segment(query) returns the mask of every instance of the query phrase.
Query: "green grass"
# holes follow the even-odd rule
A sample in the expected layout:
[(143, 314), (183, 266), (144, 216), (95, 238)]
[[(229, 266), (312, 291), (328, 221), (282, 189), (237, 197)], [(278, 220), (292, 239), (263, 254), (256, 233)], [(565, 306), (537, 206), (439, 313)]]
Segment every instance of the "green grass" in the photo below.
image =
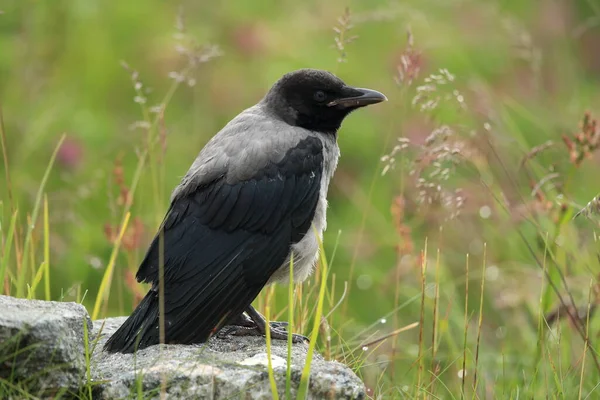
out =
[[(86, 2), (49, 4), (25, 0), (0, 5), (0, 135), (2, 150), (0, 189), (0, 293), (22, 297), (83, 302), (94, 318), (128, 314), (147, 288), (134, 282), (136, 268), (166, 209), (170, 192), (206, 141), (239, 111), (255, 103), (281, 74), (300, 67), (329, 68), (349, 83), (383, 91), (391, 101), (356, 113), (346, 121), (339, 136), (342, 158), (331, 188), (323, 255), (330, 263), (321, 262), (307, 283), (265, 290), (256, 301), (257, 309), (289, 322), (298, 333), (318, 335), (313, 350), (351, 366), (363, 379), (374, 398), (596, 398), (600, 390), (597, 338), (600, 322), (595, 312), (598, 302), (598, 202), (591, 202), (583, 216), (572, 217), (598, 193), (598, 159), (592, 129), (578, 126), (586, 110), (600, 117), (600, 85), (596, 50), (600, 44), (599, 9), (595, 2), (449, 1), (361, 2), (357, 0), (301, 3), (266, 1), (213, 5), (183, 1), (182, 6), (161, 2), (122, 2), (103, 9)], [(0, 392), (26, 397), (28, 390), (9, 380), (0, 381)], [(578, 142), (579, 131), (593, 140)]]

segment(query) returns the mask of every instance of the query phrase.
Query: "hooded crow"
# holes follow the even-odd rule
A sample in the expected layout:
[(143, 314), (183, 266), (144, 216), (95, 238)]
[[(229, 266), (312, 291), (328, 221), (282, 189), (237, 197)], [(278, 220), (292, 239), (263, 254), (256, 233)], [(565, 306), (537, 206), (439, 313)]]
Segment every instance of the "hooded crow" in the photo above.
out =
[[(387, 100), (384, 95), (374, 90), (351, 87), (329, 72), (311, 69), (302, 69), (287, 74), (277, 81), (261, 101), (238, 115), (208, 142), (172, 194), (170, 207), (137, 272), (136, 280), (152, 284), (151, 289), (131, 315), (106, 343), (105, 349), (110, 352), (130, 352), (159, 343), (161, 337), (159, 324), (164, 320), (164, 342), (174, 344), (202, 343), (226, 326), (231, 333), (242, 334), (246, 333), (263, 334), (269, 328), (274, 339), (286, 339), (288, 333), (279, 325), (266, 326), (265, 319), (250, 305), (264, 286), (277, 281), (289, 282), (289, 261), (293, 257), (294, 282), (300, 282), (310, 276), (317, 258), (320, 238), (326, 227), (327, 190), (338, 161), (337, 132), (346, 116), (356, 109)], [(159, 291), (164, 295), (164, 318), (159, 318)], [(294, 342), (306, 339), (294, 334)], [(165, 290), (158, 290), (161, 279)]]

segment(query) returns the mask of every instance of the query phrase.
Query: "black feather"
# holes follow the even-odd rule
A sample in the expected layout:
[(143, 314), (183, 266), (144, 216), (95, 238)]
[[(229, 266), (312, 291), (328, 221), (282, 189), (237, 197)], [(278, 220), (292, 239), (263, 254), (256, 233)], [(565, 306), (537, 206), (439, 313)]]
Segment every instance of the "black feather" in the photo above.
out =
[[(229, 185), (223, 176), (173, 201), (159, 232), (164, 237), (165, 343), (202, 343), (223, 326), (238, 316), (249, 306), (272, 275), (285, 261), (292, 245), (302, 239), (310, 227), (318, 200), (323, 169), (323, 150), (321, 141), (315, 137), (308, 137), (289, 150), (281, 161), (257, 172), (252, 179)], [(133, 313), (104, 346), (109, 351), (129, 352), (159, 343), (158, 286), (159, 239), (156, 235), (135, 277), (140, 281), (153, 283), (153, 287)]]

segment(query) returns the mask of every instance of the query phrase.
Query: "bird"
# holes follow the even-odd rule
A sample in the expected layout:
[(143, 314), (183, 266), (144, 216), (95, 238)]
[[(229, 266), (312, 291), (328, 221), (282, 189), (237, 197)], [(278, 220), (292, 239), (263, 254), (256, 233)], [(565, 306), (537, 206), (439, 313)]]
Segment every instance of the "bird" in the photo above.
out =
[[(357, 109), (387, 100), (386, 96), (378, 91), (350, 86), (330, 72), (316, 69), (301, 69), (284, 74), (257, 104), (241, 112), (208, 141), (171, 195), (170, 206), (137, 271), (136, 281), (151, 284), (151, 288), (132, 313), (107, 341), (103, 349), (109, 352), (131, 353), (155, 344), (201, 344), (222, 330), (235, 335), (264, 335), (268, 328), (273, 339), (288, 339), (285, 323), (267, 325), (264, 318), (251, 304), (264, 287), (275, 282), (289, 283), (290, 263), (293, 259), (293, 282), (302, 282), (311, 274), (317, 261), (320, 240), (326, 227), (327, 191), (339, 159), (338, 132), (345, 117)], [(294, 343), (308, 339), (292, 332)]]

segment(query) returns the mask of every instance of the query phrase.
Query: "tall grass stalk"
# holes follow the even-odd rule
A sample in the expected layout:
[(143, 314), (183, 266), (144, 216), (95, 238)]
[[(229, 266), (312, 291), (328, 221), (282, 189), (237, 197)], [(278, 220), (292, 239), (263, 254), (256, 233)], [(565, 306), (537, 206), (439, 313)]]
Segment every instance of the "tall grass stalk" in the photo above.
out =
[(115, 241), (108, 265), (103, 275), (92, 313), (92, 320), (96, 320), (98, 318), (102, 304), (107, 303), (109, 295), (113, 272), (115, 267), (117, 257), (122, 239), (126, 231), (130, 218), (131, 213), (127, 212), (119, 233)]
[(9, 277), (8, 270), (8, 264), (10, 260), (13, 239), (17, 240), (16, 239), (16, 228), (18, 211), (16, 209), (12, 214), (10, 220), (4, 243), (2, 259), (0, 259), (0, 295), (5, 294), (4, 292), (5, 284), (7, 287), (7, 291), (10, 287)]
[(424, 334), (425, 312), (426, 275), (427, 265), (427, 255), (428, 241), (426, 237), (424, 248), (421, 253), (421, 263), (420, 267), (421, 289), (420, 319), (419, 330), (419, 340), (418, 363), (417, 383), (416, 387), (415, 398), (419, 397), (419, 392), (421, 391), (422, 377), (424, 366)]
[(431, 369), (431, 373), (432, 375), (430, 385), (432, 390), (434, 390), (434, 385), (436, 381), (437, 376), (437, 371), (439, 367), (438, 361), (436, 360), (437, 352), (439, 317), (439, 296), (440, 274), (440, 258), (441, 252), (438, 247), (437, 253), (435, 269), (435, 292), (433, 309), (432, 328), (432, 332)]
[[(542, 261), (542, 276), (540, 282), (540, 295), (538, 305), (538, 322), (537, 327), (538, 341), (535, 359), (538, 366), (540, 365), (540, 362), (546, 360), (545, 341), (545, 331), (544, 327), (548, 325), (544, 315), (545, 309), (545, 294), (548, 288), (545, 288), (545, 284), (547, 273), (547, 264), (546, 260), (547, 250), (547, 245), (548, 241), (546, 239), (545, 244), (544, 253)], [(548, 377), (548, 369), (544, 366), (542, 366), (544, 374), (544, 379), (546, 387), (546, 390), (549, 390)]]
[(474, 399), (477, 395), (479, 356), (483, 318), (483, 309), (484, 297), (485, 279), (486, 265), (487, 249), (487, 245), (488, 244), (484, 243), (483, 254), (483, 261), (482, 266), (480, 294), (478, 327), (477, 334), (475, 357), (474, 373), (473, 384), (473, 397)]
[[(5, 173), (6, 187), (8, 197), (10, 204), (10, 209), (12, 214), (15, 215), (17, 211), (17, 207), (16, 203), (14, 199), (13, 190), (9, 165), (8, 152), (6, 136), (6, 132), (4, 122), (2, 105), (0, 102), (0, 143), (2, 150), (3, 161)], [(18, 233), (14, 236), (15, 248), (17, 257), (21, 256), (20, 255), (20, 248), (19, 237)], [(21, 262), (17, 258), (17, 263)], [(5, 285), (2, 281), (1, 285)], [(2, 276), (0, 274), (0, 279)]]
[(31, 217), (31, 221), (28, 225), (24, 244), (21, 270), (17, 278), (16, 297), (24, 297), (26, 285), (26, 279), (29, 253), (32, 249), (30, 248), (36, 223), (41, 205), (43, 193), (51, 171), (54, 165), (55, 160), (59, 150), (64, 142), (66, 135), (62, 134), (52, 154), (43, 176), (39, 187), (37, 193)]
[(88, 330), (87, 317), (83, 319), (84, 347), (86, 370), (87, 388), (89, 399), (93, 399), (92, 392), (91, 364), (91, 357), (89, 343), (89, 334)]
[(325, 291), (327, 284), (328, 268), (328, 264), (323, 247), (322, 241), (317, 231), (313, 228), (319, 243), (319, 252), (321, 272), (320, 287), (317, 305), (314, 317), (313, 328), (310, 338), (310, 342), (304, 367), (302, 373), (297, 398), (301, 400), (307, 398), (310, 375), (311, 365), (313, 355), (318, 337), (320, 324), (323, 313), (323, 307), (325, 296)]
[(376, 339), (362, 343), (358, 348), (368, 348), (381, 342), (391, 337), (393, 337), (401, 333), (415, 328), (421, 325), (418, 321), (410, 324), (403, 327), (397, 329)]
[[(276, 382), (274, 375), (274, 371), (272, 363), (272, 356), (271, 347), (272, 343), (271, 339), (270, 318), (270, 307), (267, 300), (267, 304), (265, 310), (266, 327), (265, 331), (266, 341), (267, 361), (268, 365), (267, 364), (268, 373), (272, 396), (273, 400), (278, 400), (279, 398)], [(293, 334), (289, 331), (288, 335), (290, 338)]]
[[(394, 303), (394, 309), (398, 308), (400, 292), (401, 284), (400, 286), (401, 270), (398, 266), (396, 266), (395, 275), (395, 280)], [(394, 340), (391, 346), (391, 359), (395, 359), (397, 342), (398, 341)], [(397, 313), (393, 313), (393, 328), (397, 329), (399, 324), (398, 317)], [(391, 363), (391, 369), (390, 374), (392, 380), (395, 379), (396, 367), (395, 363)]]
[[(40, 266), (35, 273), (32, 283), (28, 289), (28, 293), (27, 298), (30, 299), (36, 298), (36, 290), (38, 285), (44, 278), (44, 288), (45, 298), (48, 302), (50, 300), (49, 271), (49, 228), (48, 207), (47, 196), (44, 194), (44, 209), (43, 222), (44, 244), (44, 258)], [(32, 255), (32, 263), (36, 262), (35, 261), (33, 254)]]
[(44, 285), (45, 301), (51, 301), (50, 282), (50, 233), (49, 214), (48, 199), (46, 194), (44, 197), (44, 266), (45, 264), (44, 273)]
[(465, 297), (464, 320), (464, 328), (463, 351), (463, 361), (462, 365), (461, 386), (461, 399), (465, 399), (465, 379), (466, 375), (467, 353), (468, 325), (469, 327), (468, 301), (469, 274), (469, 254), (466, 255), (465, 278)]
[(586, 335), (581, 363), (581, 369), (579, 385), (579, 391), (578, 398), (581, 399), (584, 385), (585, 368), (586, 360), (586, 356), (588, 348), (589, 335), (590, 315), (591, 311), (592, 297), (594, 289), (594, 280), (590, 278), (590, 283), (589, 287), (587, 307), (586, 318)]
[(291, 252), (289, 267), (288, 303), (288, 326), (287, 349), (286, 379), (286, 399), (291, 399), (291, 376), (292, 370), (291, 366), (292, 362), (292, 353), (294, 325), (294, 257), (294, 253)]

